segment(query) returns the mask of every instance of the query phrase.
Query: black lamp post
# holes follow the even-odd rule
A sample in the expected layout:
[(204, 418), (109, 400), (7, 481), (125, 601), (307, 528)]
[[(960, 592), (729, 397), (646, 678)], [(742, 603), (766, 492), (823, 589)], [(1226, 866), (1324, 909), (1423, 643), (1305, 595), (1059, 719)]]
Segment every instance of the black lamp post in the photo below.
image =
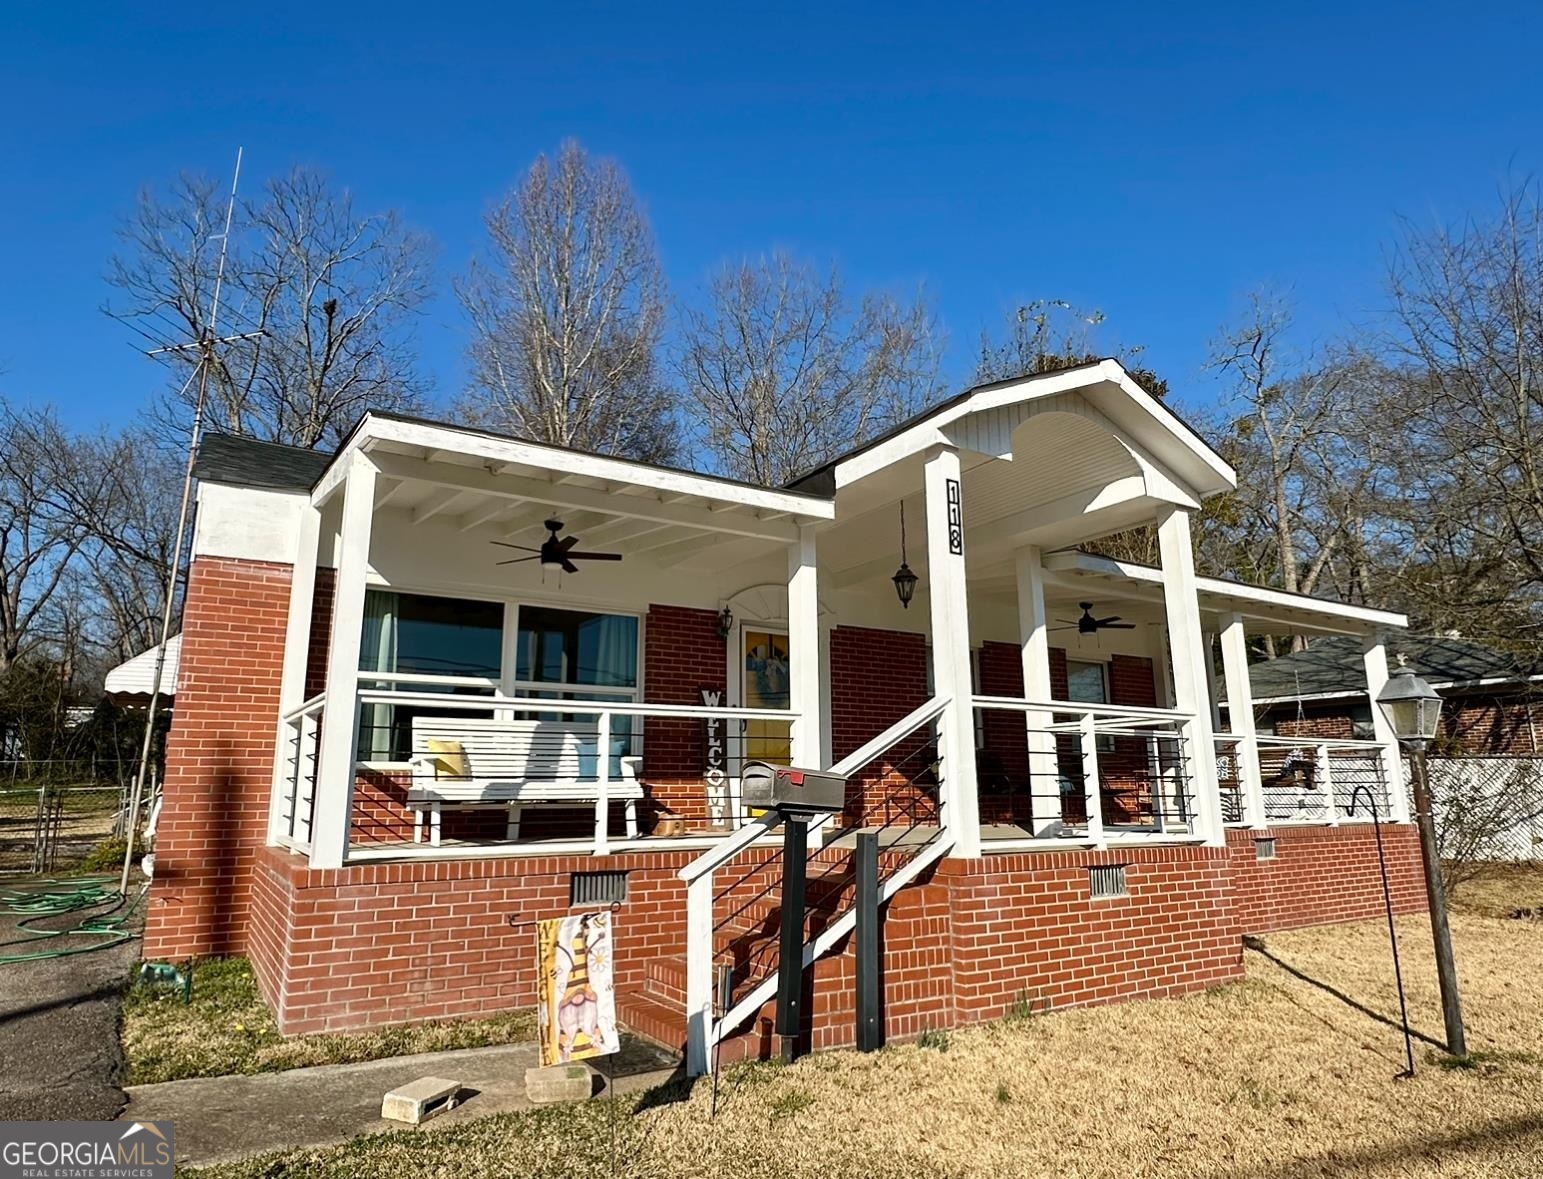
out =
[(903, 499), (900, 504), (900, 519), (902, 550), (902, 563), (891, 579), (903, 608), (908, 608), (913, 598), (915, 589), (919, 578), (910, 568), (906, 559), (906, 550), (904, 504)]
[(1448, 1052), (1460, 1058), (1468, 1055), (1429, 790), (1426, 763), (1426, 745), (1436, 734), (1442, 702), (1439, 694), (1400, 659), (1400, 664), (1376, 699), (1401, 746), (1409, 753), (1416, 820), (1418, 824), (1431, 925), (1434, 940)]

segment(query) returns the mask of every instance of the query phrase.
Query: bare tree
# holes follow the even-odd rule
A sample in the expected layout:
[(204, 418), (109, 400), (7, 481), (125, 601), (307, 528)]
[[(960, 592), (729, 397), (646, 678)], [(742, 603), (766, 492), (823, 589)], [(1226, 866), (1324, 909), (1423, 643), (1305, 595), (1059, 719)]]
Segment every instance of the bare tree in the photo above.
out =
[(938, 349), (934, 318), (923, 297), (910, 302), (875, 294), (852, 303), (834, 270), (822, 273), (780, 251), (767, 257), (724, 266), (709, 280), (704, 306), (683, 311), (677, 367), (702, 446), (721, 473), (769, 486), (779, 485), (920, 410), (937, 396)]
[(74, 560), (90, 536), (87, 521), (107, 494), (111, 474), (95, 464), (48, 410), (20, 410), (0, 402), (0, 676), (9, 674), (20, 658), (40, 650), (61, 636), (51, 624)]
[(651, 460), (668, 459), (674, 449), (673, 398), (657, 377), (656, 354), (664, 323), (664, 282), (650, 229), (622, 170), (612, 160), (591, 158), (576, 142), (567, 141), (553, 160), (540, 155), (521, 181), (486, 217), (490, 249), (455, 287), (471, 326), (470, 385), (458, 406), (466, 418), (538, 441)]
[[(261, 333), (259, 337), (221, 346), (210, 384), (208, 415), (212, 428), (308, 447), (335, 444), (367, 408), (414, 410), (421, 405), (425, 386), (418, 376), (410, 324), (431, 290), (428, 239), (406, 227), (396, 213), (359, 214), (347, 189), (338, 190), (319, 172), (299, 168), (267, 182), (260, 196), (239, 204), (229, 243), (219, 332), (223, 335)], [(103, 310), (136, 331), (148, 349), (202, 340), (207, 332), (227, 199), (219, 182), (184, 174), (164, 195), (146, 190), (120, 229), (121, 251), (110, 263), (107, 281), (119, 294)], [(184, 379), (199, 355), (192, 349), (163, 357), (176, 371), (174, 388), (158, 409), (161, 427), (173, 437), (187, 430), (181, 405), (193, 395)]]
[(1470, 629), (1507, 643), (1536, 644), (1543, 635), (1543, 330), (1543, 204), (1538, 187), (1528, 183), (1505, 192), (1493, 217), (1425, 231), (1410, 229), (1389, 267), (1393, 327), (1387, 344), (1400, 382), (1401, 426), (1408, 455), (1406, 496), (1438, 525), (1439, 537), (1432, 575)]
[(1079, 308), (1065, 300), (1034, 300), (1011, 310), (999, 338), (983, 331), (975, 375), (976, 384), (1054, 372), (1098, 361), (1112, 355), (1123, 363), (1133, 379), (1148, 393), (1160, 399), (1168, 394), (1168, 382), (1139, 362), (1141, 348), (1125, 348), (1113, 353), (1095, 351), (1098, 330), (1107, 323), (1103, 311)]

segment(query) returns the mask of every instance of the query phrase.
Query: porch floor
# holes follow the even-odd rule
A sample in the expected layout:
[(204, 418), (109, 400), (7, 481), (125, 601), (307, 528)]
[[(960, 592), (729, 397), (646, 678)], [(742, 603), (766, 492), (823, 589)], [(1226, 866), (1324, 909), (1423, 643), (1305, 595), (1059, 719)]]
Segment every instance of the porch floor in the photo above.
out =
[[(350, 862), (419, 859), (449, 859), (508, 856), (582, 855), (594, 852), (593, 838), (454, 839), (445, 837), (438, 847), (406, 841), (357, 845), (349, 851)], [(1015, 824), (981, 824), (980, 835), (983, 852), (1079, 850), (1094, 846), (1084, 831), (1069, 829), (1051, 835), (1035, 836), (1027, 827)], [(642, 835), (632, 838), (612, 838), (607, 846), (610, 854), (643, 854), (707, 850), (726, 836), (723, 831), (691, 830), (675, 836)], [(1105, 825), (1105, 843), (1135, 845), (1196, 842), (1198, 837), (1181, 830), (1161, 832), (1148, 828)], [(914, 847), (930, 842), (939, 832), (934, 825), (878, 828), (881, 848)], [(854, 848), (858, 832), (875, 828), (851, 828), (832, 833), (824, 842), (827, 847)], [(775, 832), (763, 838), (762, 843), (780, 843), (781, 835)]]

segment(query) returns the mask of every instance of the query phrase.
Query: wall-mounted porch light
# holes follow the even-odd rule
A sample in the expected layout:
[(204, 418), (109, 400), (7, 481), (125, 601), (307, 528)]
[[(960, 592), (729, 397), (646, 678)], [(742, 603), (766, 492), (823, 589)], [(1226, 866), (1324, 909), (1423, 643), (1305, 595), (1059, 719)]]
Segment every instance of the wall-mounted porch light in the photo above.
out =
[(908, 608), (914, 595), (915, 588), (919, 579), (909, 566), (906, 557), (906, 546), (904, 504), (903, 499), (900, 504), (900, 521), (902, 552), (902, 563), (891, 579), (894, 584), (899, 600), (903, 608)]
[(726, 641), (732, 632), (735, 620), (734, 616), (729, 606), (725, 605), (718, 616), (718, 631), (720, 638)]

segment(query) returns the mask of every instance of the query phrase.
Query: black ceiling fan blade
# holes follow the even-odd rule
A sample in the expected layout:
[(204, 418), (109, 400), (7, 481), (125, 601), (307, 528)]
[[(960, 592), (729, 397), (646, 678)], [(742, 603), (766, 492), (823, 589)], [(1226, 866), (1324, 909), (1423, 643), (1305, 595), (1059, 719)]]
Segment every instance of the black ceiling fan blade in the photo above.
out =
[(578, 567), (565, 557), (560, 561), (560, 566), (563, 571), (572, 574), (579, 572)]
[(1100, 629), (1136, 629), (1136, 624), (1121, 622), (1100, 623)]
[(565, 559), (572, 560), (587, 560), (618, 561), (622, 560), (622, 554), (614, 553), (569, 551), (564, 554)]
[(1108, 616), (1104, 618), (1096, 618), (1091, 620), (1099, 627), (1116, 624), (1122, 621), (1122, 616)]
[(494, 540), (489, 543), (503, 547), (521, 550), (534, 553), (539, 553), (540, 549), (532, 547), (503, 541)]
[(502, 566), (510, 564), (539, 560), (539, 554), (536, 555), (510, 559), (494, 563), (497, 566)]
[(565, 554), (580, 542), (577, 536), (570, 535), (557, 542), (559, 549)]

